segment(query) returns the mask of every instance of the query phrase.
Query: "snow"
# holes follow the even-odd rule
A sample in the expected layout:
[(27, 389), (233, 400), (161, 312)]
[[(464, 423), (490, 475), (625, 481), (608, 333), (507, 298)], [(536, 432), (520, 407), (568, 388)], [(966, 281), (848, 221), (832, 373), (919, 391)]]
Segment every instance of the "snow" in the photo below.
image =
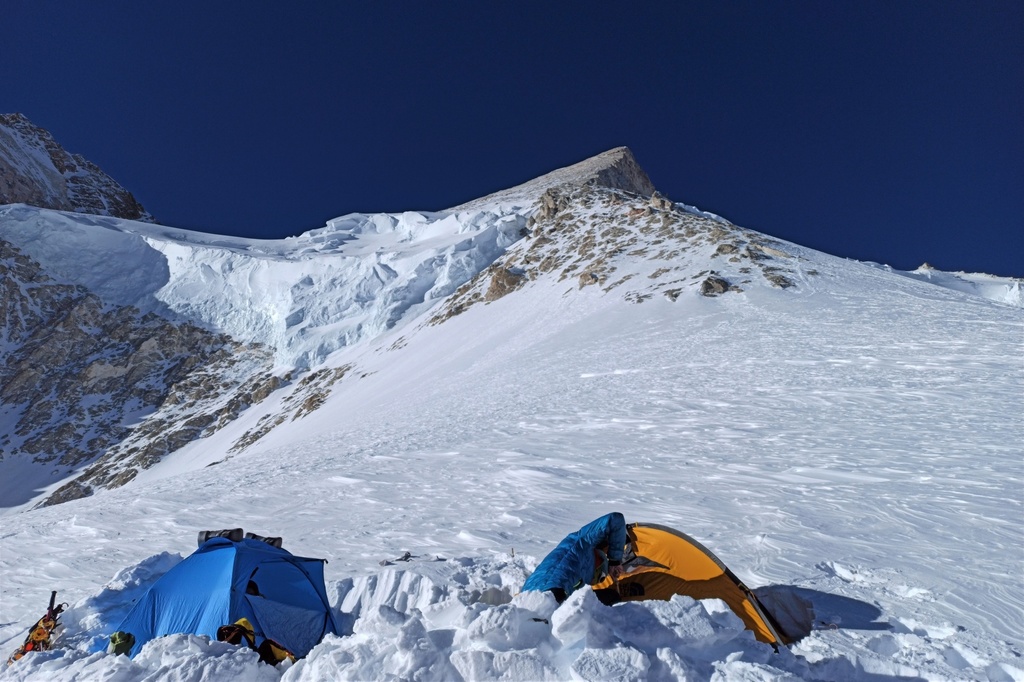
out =
[(707, 211), (704, 211), (695, 206), (682, 203), (676, 203), (675, 205), (679, 207), (685, 212), (710, 219), (725, 225), (732, 225), (732, 223), (723, 217)]
[(960, 272), (952, 273), (939, 271), (925, 264), (913, 271), (890, 270), (901, 275), (937, 284), (944, 287), (976, 295), (1009, 305), (1024, 307), (1024, 290), (1022, 286), (1024, 279), (1018, 278), (1007, 278), (978, 273), (970, 273)]
[[(938, 273), (912, 276), (791, 246), (800, 287), (784, 291), (759, 286), (711, 299), (692, 294), (637, 303), (551, 278), (432, 326), (422, 312), (512, 245), (527, 216), (484, 206), (463, 212), (344, 216), (313, 232), (277, 243), (225, 238), (156, 226), (13, 206), (0, 208), (4, 237), (75, 282), (85, 278), (107, 297), (203, 319), (209, 324), (274, 342), (282, 361), (358, 365), (317, 412), (277, 428), (250, 450), (226, 455), (237, 436), (276, 404), (271, 399), (243, 419), (162, 462), (125, 487), (61, 505), (0, 515), (0, 651), (13, 652), (55, 588), (68, 604), (61, 649), (30, 655), (0, 673), (0, 680), (644, 679), (789, 680), (1024, 680), (1024, 456), (1024, 308), (1000, 295), (1020, 282), (986, 279), (992, 287), (966, 290)], [(344, 629), (295, 664), (267, 667), (250, 651), (184, 634), (154, 640), (133, 660), (103, 653), (106, 638), (148, 586), (194, 549), (197, 530), (241, 526), (260, 535), (284, 536), (284, 547), (299, 555), (327, 558), (328, 596)], [(790, 590), (813, 604), (816, 628), (803, 641), (777, 652), (754, 639), (722, 602), (682, 599), (603, 606), (585, 589), (558, 606), (547, 594), (518, 593), (527, 575), (564, 534), (609, 511), (683, 530), (711, 549), (750, 587)], [(98, 255), (130, 264), (118, 286), (104, 285)], [(55, 244), (72, 240), (82, 259), (65, 258)], [(265, 303), (239, 311), (242, 300)]]
[[(185, 319), (244, 341), (255, 341), (275, 348), (280, 366), (307, 367), (315, 365), (339, 348), (372, 338), (427, 309), (488, 265), (521, 235), (526, 215), (497, 213), (490, 210), (455, 213), (352, 214), (329, 221), (326, 227), (285, 240), (257, 240), (225, 237), (132, 221), (11, 205), (0, 208), (3, 237), (57, 275), (88, 288), (108, 304), (135, 306), (144, 312), (154, 311), (176, 319)], [(111, 268), (111, 263), (131, 264), (122, 268)]]

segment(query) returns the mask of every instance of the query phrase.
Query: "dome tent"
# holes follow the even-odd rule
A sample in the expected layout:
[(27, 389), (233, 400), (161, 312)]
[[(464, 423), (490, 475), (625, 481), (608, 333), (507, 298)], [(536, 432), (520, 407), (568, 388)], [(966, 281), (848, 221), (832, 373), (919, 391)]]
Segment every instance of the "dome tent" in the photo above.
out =
[(323, 573), (324, 560), (294, 556), (288, 551), (256, 539), (248, 538), (235, 541), (227, 537), (215, 537), (204, 541), (196, 551), (157, 580), (123, 620), (118, 629), (132, 634), (136, 641), (129, 654), (134, 657), (146, 642), (161, 636), (179, 633), (190, 633), (215, 638), (218, 627), (246, 618), (253, 625), (258, 642), (270, 637), (297, 657), (303, 657), (328, 633), (337, 634), (337, 626), (326, 595)]
[[(749, 588), (708, 549), (692, 537), (674, 529), (654, 524), (632, 523), (627, 526), (627, 546), (622, 565), (626, 572), (618, 580), (622, 600), (669, 599), (676, 594), (689, 596), (695, 599), (719, 599), (725, 602), (759, 641), (766, 642), (777, 648), (781, 644), (790, 644), (793, 638), (786, 636), (773, 617)], [(612, 580), (608, 578), (592, 586), (595, 590), (614, 586)]]

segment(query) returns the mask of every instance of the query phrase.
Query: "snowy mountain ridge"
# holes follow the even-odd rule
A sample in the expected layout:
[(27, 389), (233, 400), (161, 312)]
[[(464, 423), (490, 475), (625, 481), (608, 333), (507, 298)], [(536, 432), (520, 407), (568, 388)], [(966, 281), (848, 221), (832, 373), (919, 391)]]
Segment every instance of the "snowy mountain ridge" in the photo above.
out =
[[(0, 207), (0, 645), (14, 650), (51, 588), (70, 603), (63, 649), (25, 657), (0, 679), (1021, 679), (1021, 310), (1018, 280), (990, 280), (972, 293), (776, 240), (643, 189), (635, 172), (601, 172), (609, 158), (547, 175), (541, 182), (438, 213), (355, 214), (286, 241), (247, 240), (19, 205)], [(344, 636), (328, 638), (300, 662), (274, 670), (230, 645), (180, 634), (153, 641), (133, 661), (101, 652), (129, 605), (195, 547), (195, 530), (242, 526), (285, 538), (286, 549), (329, 559), (327, 590)], [(519, 592), (525, 578), (560, 537), (609, 510), (687, 531), (711, 548), (751, 587), (795, 591), (813, 604), (815, 628), (803, 641), (779, 652), (757, 642), (718, 601), (682, 599), (604, 606), (584, 589), (558, 607), (549, 596)], [(626, 153), (613, 149), (610, 166), (622, 170)]]
[[(338, 348), (372, 337), (391, 327), (408, 312), (418, 313), (474, 276), (521, 236), (542, 192), (553, 187), (594, 183), (654, 190), (628, 150), (621, 148), (496, 195), (441, 213), (352, 214), (329, 221), (326, 226), (286, 240), (256, 240), (223, 237), (159, 226), (125, 223), (74, 214), (55, 215), (26, 208), (4, 208), (4, 237), (55, 272), (86, 287), (111, 304), (134, 306), (145, 312), (171, 314), (251, 342), (258, 342), (276, 349), (281, 366), (313, 367)], [(103, 261), (131, 263), (133, 267), (109, 269)]]
[[(275, 349), (279, 366), (313, 368), (338, 348), (375, 337), (405, 317), (412, 318), (477, 275), (525, 235), (537, 217), (555, 210), (553, 196), (570, 194), (565, 188), (596, 186), (616, 191), (628, 186), (651, 195), (656, 192), (627, 149), (620, 148), (523, 185), (444, 212), (342, 216), (300, 236), (279, 240), (257, 240), (223, 236), (76, 214), (58, 214), (25, 207), (3, 207), (4, 238), (60, 276), (86, 287), (110, 305), (125, 305), (206, 326), (244, 342), (259, 343)], [(1023, 305), (1018, 280), (962, 273), (944, 277), (934, 271), (934, 282), (1014, 305)], [(658, 207), (662, 223), (673, 216), (667, 234), (680, 231), (686, 216), (713, 220), (719, 235), (730, 229), (753, 236), (719, 217), (656, 195), (649, 205)], [(625, 221), (653, 208), (635, 204)], [(755, 245), (756, 260), (769, 257)], [(754, 239), (780, 244), (760, 234)], [(130, 267), (109, 267), (109, 263), (127, 263)]]
[[(238, 418), (257, 419), (250, 406), (278, 390), (289, 396), (289, 415), (306, 414), (354, 366), (326, 360), (341, 350), (364, 345), (425, 315), (436, 325), (476, 304), (485, 305), (545, 278), (591, 287), (638, 304), (657, 297), (736, 294), (753, 285), (790, 290), (817, 276), (813, 252), (768, 237), (659, 195), (628, 149), (619, 148), (508, 190), (445, 212), (342, 216), (302, 235), (281, 240), (230, 238), (138, 222), (16, 205), (0, 207), (0, 235), (18, 255), (34, 260), (47, 276), (81, 288), (101, 306), (116, 308), (119, 321), (135, 314), (193, 330), (183, 335), (139, 332), (136, 339), (103, 350), (82, 344), (78, 359), (56, 362), (50, 400), (41, 400), (29, 391), (44, 375), (25, 369), (66, 339), (47, 336), (48, 344), (12, 345), (2, 396), (7, 467), (18, 461), (23, 481), (3, 495), (8, 505), (25, 503), (27, 491), (47, 481), (47, 503), (57, 503), (126, 483), (192, 441), (205, 438)], [(182, 349), (150, 351), (164, 339), (189, 338), (205, 333), (209, 351), (182, 365)], [(262, 415), (231, 447), (232, 451), (249, 447), (282, 421), (283, 415)], [(990, 278), (982, 293), (1008, 304), (1021, 305), (1019, 283)], [(217, 369), (224, 345), (220, 334), (255, 361)], [(208, 386), (221, 370), (230, 376), (213, 395), (196, 394), (197, 387)], [(105, 327), (107, 322), (66, 320), (60, 328)], [(48, 329), (56, 318), (51, 314), (21, 325)], [(106, 376), (112, 387), (96, 402), (97, 376)], [(967, 288), (971, 280), (959, 277), (941, 282)], [(71, 479), (55, 488), (53, 476)], [(149, 387), (143, 392), (123, 388), (136, 385)], [(139, 360), (151, 355), (159, 364)]]

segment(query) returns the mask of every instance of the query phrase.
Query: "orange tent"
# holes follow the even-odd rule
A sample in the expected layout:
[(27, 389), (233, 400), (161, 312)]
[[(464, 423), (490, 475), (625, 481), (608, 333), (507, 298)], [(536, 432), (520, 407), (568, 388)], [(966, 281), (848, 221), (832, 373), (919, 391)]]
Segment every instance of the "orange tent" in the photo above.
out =
[[(628, 544), (623, 563), (626, 573), (617, 580), (623, 600), (668, 599), (675, 594), (689, 596), (697, 600), (714, 598), (724, 601), (755, 635), (758, 640), (776, 646), (790, 643), (780, 634), (781, 630), (751, 591), (709, 550), (691, 537), (679, 531), (655, 524), (634, 523), (627, 526)], [(592, 587), (598, 589), (613, 587), (612, 579), (608, 578)]]

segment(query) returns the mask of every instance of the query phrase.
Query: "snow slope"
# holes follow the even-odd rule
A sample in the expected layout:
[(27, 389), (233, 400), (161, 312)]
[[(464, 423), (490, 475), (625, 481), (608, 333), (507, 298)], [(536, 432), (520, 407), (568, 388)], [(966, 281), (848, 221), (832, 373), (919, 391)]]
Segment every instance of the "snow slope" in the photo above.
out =
[[(2, 236), (64, 278), (87, 286), (106, 300), (189, 319), (276, 347), (279, 363), (342, 376), (319, 409), (298, 416), (280, 390), (219, 431), (172, 454), (123, 487), (61, 505), (0, 515), (0, 649), (14, 650), (54, 589), (69, 603), (62, 649), (30, 656), (0, 672), (0, 680), (458, 679), (1024, 680), (1024, 499), (1024, 355), (1024, 317), (1018, 281), (902, 272), (834, 257), (759, 235), (685, 205), (623, 194), (624, 185), (646, 196), (645, 177), (614, 152), (615, 168), (587, 163), (446, 212), (345, 216), (289, 241), (259, 242), (14, 205), (0, 208)], [(281, 535), (297, 555), (327, 557), (328, 594), (346, 633), (326, 640), (302, 661), (275, 669), (258, 663), (254, 653), (186, 634), (153, 641), (134, 660), (102, 654), (106, 638), (150, 584), (194, 549), (197, 530), (239, 526), (262, 535)], [(721, 602), (685, 599), (603, 606), (585, 589), (559, 607), (546, 595), (518, 593), (527, 575), (562, 536), (610, 510), (684, 530), (717, 553), (749, 586), (780, 595), (797, 595), (813, 604), (816, 627), (807, 638), (781, 652), (756, 642)], [(289, 416), (248, 447), (237, 447), (253, 429), (280, 415)], [(614, 188), (558, 193), (599, 176)], [(700, 295), (714, 276), (725, 285), (717, 295)]]
[[(362, 373), (343, 382), (320, 411), (272, 431), (256, 448), (224, 457), (242, 424), (226, 429), (125, 488), (54, 507), (0, 517), (0, 646), (13, 650), (53, 587), (70, 603), (64, 650), (30, 656), (0, 674), (0, 679), (475, 679), (987, 679), (1024, 680), (1021, 572), (1024, 383), (1022, 310), (790, 245), (798, 287), (784, 291), (760, 286), (715, 298), (658, 296), (640, 303), (552, 277), (433, 326), (421, 316), (371, 342), (341, 347), (328, 364), (358, 363)], [(328, 640), (291, 668), (271, 670), (246, 651), (184, 635), (155, 641), (134, 661), (94, 652), (145, 587), (194, 548), (195, 530), (235, 526), (285, 537), (285, 546), (300, 555), (328, 557), (329, 594), (352, 634)], [(782, 585), (813, 602), (819, 628), (801, 642), (779, 653), (755, 641), (718, 602), (633, 603), (606, 608), (582, 591), (560, 607), (538, 594), (515, 595), (529, 571), (564, 534), (614, 508), (637, 520), (673, 525), (703, 541), (752, 587)], [(183, 464), (200, 449), (223, 463), (198, 469)], [(381, 568), (408, 550), (417, 558)]]

